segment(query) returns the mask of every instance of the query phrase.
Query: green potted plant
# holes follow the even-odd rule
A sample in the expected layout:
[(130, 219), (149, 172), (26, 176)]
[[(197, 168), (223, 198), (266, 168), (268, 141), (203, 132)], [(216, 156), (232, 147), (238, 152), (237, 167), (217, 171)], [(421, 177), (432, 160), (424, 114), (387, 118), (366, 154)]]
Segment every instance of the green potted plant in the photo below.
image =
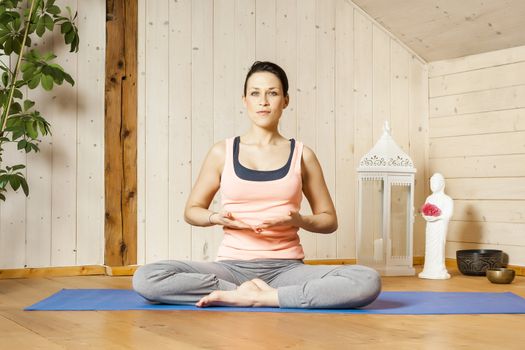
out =
[[(25, 166), (21, 164), (4, 164), (3, 159), (4, 145), (8, 143), (16, 143), (18, 150), (23, 150), (27, 153), (39, 151), (39, 138), (50, 134), (50, 125), (35, 107), (35, 102), (24, 98), (23, 87), (34, 89), (40, 86), (47, 91), (52, 90), (55, 84), (61, 85), (65, 81), (74, 86), (74, 80), (60, 65), (54, 62), (56, 56), (51, 52), (42, 53), (35, 49), (25, 50), (31, 47), (32, 42), (41, 38), (48, 32), (52, 32), (54, 28), (58, 26), (66, 44), (70, 46), (70, 52), (77, 52), (79, 43), (78, 29), (75, 24), (77, 14), (72, 12), (68, 6), (64, 12), (53, 0), (0, 0), (0, 72), (1, 76), (0, 89), (0, 200), (5, 201), (8, 186), (15, 190), (22, 189), (26, 196), (29, 194), (29, 188), (23, 172)], [(4, 63), (6, 57), (16, 63), (13, 68)]]

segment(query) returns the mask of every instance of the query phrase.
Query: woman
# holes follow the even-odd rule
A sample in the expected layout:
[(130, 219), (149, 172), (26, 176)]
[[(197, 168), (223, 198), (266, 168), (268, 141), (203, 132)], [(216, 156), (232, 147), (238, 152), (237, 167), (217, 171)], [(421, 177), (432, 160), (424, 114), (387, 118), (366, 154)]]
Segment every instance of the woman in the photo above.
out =
[[(333, 233), (337, 228), (336, 212), (324, 179), (320, 165), (313, 151), (293, 139), (288, 140), (278, 133), (278, 124), (283, 111), (289, 103), (288, 82), (285, 72), (276, 64), (269, 62), (255, 62), (246, 77), (242, 99), (252, 123), (249, 131), (244, 135), (219, 142), (212, 147), (207, 156), (187, 202), (184, 215), (187, 222), (196, 226), (223, 225), (224, 236), (215, 262), (177, 261), (164, 261), (143, 266), (136, 271), (133, 280), (134, 289), (148, 300), (176, 304), (194, 304), (199, 307), (214, 305), (305, 308), (350, 308), (364, 306), (375, 300), (380, 291), (381, 281), (376, 271), (363, 266), (307, 265), (303, 263), (304, 253), (297, 233), (299, 228), (318, 233)], [(222, 196), (222, 211), (214, 212), (207, 209), (219, 188)], [(299, 212), (303, 192), (312, 208), (312, 215), (301, 215)]]

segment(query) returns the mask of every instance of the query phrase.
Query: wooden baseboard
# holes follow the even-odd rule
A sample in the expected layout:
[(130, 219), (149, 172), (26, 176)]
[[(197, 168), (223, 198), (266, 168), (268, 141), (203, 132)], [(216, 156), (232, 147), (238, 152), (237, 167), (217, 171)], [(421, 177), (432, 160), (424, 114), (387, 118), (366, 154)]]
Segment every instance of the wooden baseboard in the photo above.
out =
[(105, 271), (107, 276), (132, 276), (136, 270), (139, 266), (137, 265), (130, 265), (126, 266), (105, 266)]
[(89, 265), (85, 266), (78, 266), (56, 267), (31, 268), (13, 269), (0, 269), (0, 279), (23, 278), (46, 277), (55, 277), (78, 276), (100, 275), (104, 275), (106, 274), (104, 266), (96, 265)]
[[(356, 264), (357, 262), (355, 258), (353, 259), (333, 259), (311, 260), (304, 260), (305, 264), (314, 265), (326, 264), (329, 265), (337, 265)], [(424, 261), (424, 257), (414, 257), (413, 260), (413, 265), (417, 266), (418, 265), (423, 265)]]
[[(90, 276), (96, 275), (117, 276), (132, 276), (138, 267), (138, 265), (116, 266), (91, 265), (85, 266), (52, 267), (34, 268), (10, 269), (0, 269), (0, 279), (23, 278), (46, 277)], [(322, 259), (320, 260), (305, 260), (305, 264), (314, 265), (347, 265), (356, 264), (356, 259)], [(509, 265), (507, 267), (516, 271), (516, 275), (521, 276), (525, 276), (525, 266), (519, 266)], [(456, 259), (448, 258), (444, 261), (448, 268), (457, 268)], [(424, 257), (414, 257), (413, 262), (414, 266), (424, 265)]]

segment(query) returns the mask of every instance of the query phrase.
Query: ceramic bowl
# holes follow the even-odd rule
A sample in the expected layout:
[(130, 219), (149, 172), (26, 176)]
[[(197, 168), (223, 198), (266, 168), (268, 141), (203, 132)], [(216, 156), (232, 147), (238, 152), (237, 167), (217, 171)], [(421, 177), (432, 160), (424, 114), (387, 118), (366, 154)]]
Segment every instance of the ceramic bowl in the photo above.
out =
[(491, 269), (487, 269), (486, 271), (486, 275), (489, 281), (493, 283), (500, 284), (507, 284), (511, 283), (514, 279), (515, 275), (515, 271), (511, 269), (505, 268), (495, 268)]
[(499, 268), (503, 266), (503, 253), (501, 250), (483, 249), (470, 249), (468, 250), (460, 250), (456, 251), (456, 256), (458, 268), (462, 274), (476, 276), (486, 276), (486, 269)]

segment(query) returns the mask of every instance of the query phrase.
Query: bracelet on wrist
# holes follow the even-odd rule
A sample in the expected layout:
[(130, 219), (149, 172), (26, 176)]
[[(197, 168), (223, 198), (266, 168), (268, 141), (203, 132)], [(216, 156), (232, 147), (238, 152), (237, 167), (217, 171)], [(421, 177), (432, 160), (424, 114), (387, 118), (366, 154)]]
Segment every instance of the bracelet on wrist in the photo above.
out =
[(208, 220), (211, 225), (213, 225), (215, 224), (211, 222), (211, 217), (215, 214), (217, 214), (217, 212), (213, 212), (209, 215)]

